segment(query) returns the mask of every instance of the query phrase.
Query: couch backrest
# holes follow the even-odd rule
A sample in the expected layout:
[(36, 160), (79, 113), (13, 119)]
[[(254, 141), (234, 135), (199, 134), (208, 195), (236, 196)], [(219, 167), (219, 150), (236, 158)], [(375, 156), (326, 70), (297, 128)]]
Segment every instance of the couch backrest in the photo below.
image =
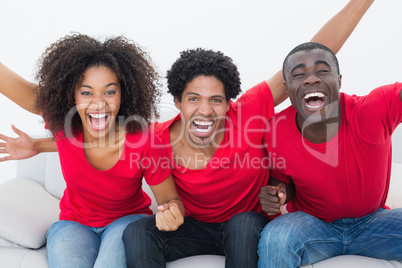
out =
[(54, 196), (60, 199), (61, 199), (62, 195), (63, 195), (66, 184), (61, 171), (61, 167), (58, 153), (56, 152), (52, 152), (54, 153), (46, 153), (47, 157), (46, 161), (45, 174), (45, 186), (46, 190)]
[(393, 163), (392, 165), (391, 174), (391, 178), (388, 196), (386, 204), (392, 209), (397, 208), (401, 208), (402, 206), (402, 197), (401, 193), (402, 187), (402, 164), (397, 163)]
[(16, 176), (18, 178), (28, 178), (37, 182), (44, 186), (45, 184), (45, 172), (47, 159), (47, 154), (40, 154), (30, 158), (17, 161), (17, 165)]

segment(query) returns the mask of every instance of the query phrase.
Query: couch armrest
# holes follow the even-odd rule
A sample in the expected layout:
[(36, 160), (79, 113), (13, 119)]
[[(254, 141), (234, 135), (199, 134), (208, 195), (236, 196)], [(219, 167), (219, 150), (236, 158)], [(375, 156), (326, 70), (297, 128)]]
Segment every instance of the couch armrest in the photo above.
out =
[(24, 178), (16, 178), (0, 184), (0, 213), (1, 217), (0, 224), (0, 237), (27, 248), (40, 248), (46, 243), (46, 234), (48, 229), (53, 223), (57, 221), (60, 213), (59, 206), (59, 200), (47, 192), (42, 185), (32, 180)]

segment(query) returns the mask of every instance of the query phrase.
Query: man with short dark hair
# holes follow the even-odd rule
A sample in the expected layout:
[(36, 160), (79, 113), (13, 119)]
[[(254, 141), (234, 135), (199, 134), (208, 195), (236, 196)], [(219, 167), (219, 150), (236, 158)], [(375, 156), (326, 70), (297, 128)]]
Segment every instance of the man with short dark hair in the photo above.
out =
[[(389, 209), (385, 206), (390, 180), (391, 156), (391, 134), (402, 121), (402, 82), (376, 88), (366, 96), (352, 96), (339, 92), (342, 78), (336, 56), (330, 49), (320, 44), (311, 42), (299, 45), (289, 53), (284, 62), (283, 71), (286, 87), (292, 106), (277, 114), (268, 124), (265, 139), (267, 149), (278, 157), (282, 157), (286, 163), (280, 166), (272, 166), (271, 177), (286, 183), (293, 182), (295, 186), (295, 193), (292, 200), (287, 204), (287, 209), (290, 213), (280, 216), (268, 224), (262, 232), (258, 250), (260, 267), (299, 267), (339, 255), (359, 255), (390, 260), (402, 260), (402, 209)], [(275, 136), (277, 147), (271, 140)]]

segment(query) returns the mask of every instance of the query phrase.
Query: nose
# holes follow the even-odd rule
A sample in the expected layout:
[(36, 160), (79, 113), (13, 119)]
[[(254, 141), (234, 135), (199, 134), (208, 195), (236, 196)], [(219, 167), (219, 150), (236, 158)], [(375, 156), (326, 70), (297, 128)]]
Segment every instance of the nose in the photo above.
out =
[(314, 74), (311, 74), (307, 76), (303, 83), (305, 86), (318, 84), (321, 83), (321, 79)]
[(212, 108), (210, 103), (208, 102), (210, 101), (204, 100), (206, 101), (202, 101), (202, 102), (198, 108), (198, 112), (203, 115), (206, 116), (210, 115), (212, 112)]
[(94, 97), (90, 105), (90, 108), (94, 110), (102, 111), (105, 110), (106, 104), (105, 99), (104, 101), (103, 95), (98, 95)]

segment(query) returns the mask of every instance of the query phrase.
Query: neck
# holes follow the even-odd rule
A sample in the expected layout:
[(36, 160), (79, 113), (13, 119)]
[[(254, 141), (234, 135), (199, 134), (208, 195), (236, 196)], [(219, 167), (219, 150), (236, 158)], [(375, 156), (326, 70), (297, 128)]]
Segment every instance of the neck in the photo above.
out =
[(101, 148), (106, 148), (119, 147), (119, 145), (124, 138), (126, 134), (126, 130), (118, 124), (116, 124), (115, 127), (110, 129), (106, 135), (98, 137), (91, 135), (84, 129), (83, 134), (83, 140), (88, 146), (88, 148), (92, 148), (96, 147)]
[(341, 116), (339, 111), (336, 116), (330, 117), (327, 119), (317, 122), (309, 122), (302, 117), (299, 113), (296, 116), (296, 124), (301, 135), (310, 142), (318, 144), (327, 142), (334, 137), (337, 133), (340, 127), (341, 123)]

